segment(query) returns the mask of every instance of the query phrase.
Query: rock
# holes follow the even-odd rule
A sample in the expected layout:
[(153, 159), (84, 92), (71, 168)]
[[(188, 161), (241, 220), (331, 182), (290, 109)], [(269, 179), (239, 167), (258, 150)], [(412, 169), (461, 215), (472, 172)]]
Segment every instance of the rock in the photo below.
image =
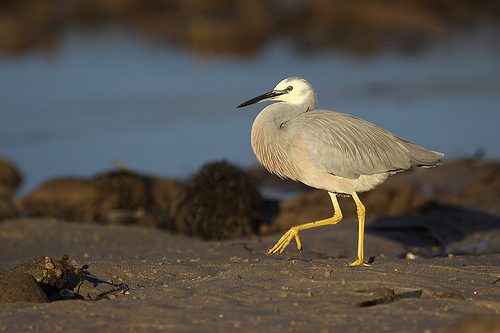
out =
[(150, 185), (150, 190), (157, 209), (164, 210), (168, 209), (174, 200), (179, 197), (183, 189), (183, 186), (177, 182), (170, 179), (155, 177), (147, 177)]
[(449, 201), (453, 204), (467, 207), (473, 209), (478, 209), (491, 214), (500, 215), (500, 162), (491, 162), (480, 165), (474, 165), (470, 170), (473, 175), (472, 182), (462, 185), (456, 193), (452, 194)]
[(162, 223), (162, 227), (172, 231), (200, 237), (207, 240), (218, 240), (242, 237), (257, 233), (262, 219), (262, 199), (250, 178), (244, 171), (226, 162), (218, 162), (204, 165), (194, 179), (186, 188), (182, 195), (173, 205)]
[[(284, 231), (295, 225), (306, 223), (323, 219), (333, 216), (333, 207), (329, 196), (326, 191), (317, 190), (312, 192), (284, 202), (280, 203), (280, 213), (276, 216), (274, 224), (276, 225), (279, 231)], [(341, 205), (342, 212), (346, 211)]]
[(13, 198), (13, 195), (22, 181), (22, 177), (20, 173), (15, 166), (11, 163), (5, 160), (0, 160), (0, 220), (11, 218), (15, 217), (19, 215), (19, 210)]
[[(407, 185), (388, 186), (382, 185), (369, 192), (359, 194), (360, 198), (366, 209), (367, 218), (378, 216), (413, 215), (419, 212), (421, 208), (426, 206), (429, 202), (428, 198), (420, 194), (412, 187)], [(287, 230), (294, 225), (315, 221), (327, 218), (333, 216), (333, 207), (329, 196), (326, 191), (316, 190), (312, 192), (285, 202), (281, 203), (280, 208), (280, 213), (276, 216), (275, 223), (279, 231)], [(356, 207), (354, 201), (349, 197), (339, 197), (339, 204), (344, 218), (356, 216)]]
[(173, 199), (177, 197), (181, 191), (182, 186), (171, 180), (148, 176), (144, 176), (127, 171), (105, 172), (89, 180), (72, 178), (57, 178), (46, 182), (20, 200), (20, 205), (24, 214), (30, 216), (41, 216), (58, 218), (76, 221), (97, 221), (103, 223), (135, 224), (148, 226), (155, 225), (160, 212), (168, 208)]
[(140, 225), (147, 216), (147, 214), (152, 212), (155, 205), (148, 178), (126, 171), (119, 171), (101, 174), (95, 177), (90, 181), (93, 189), (93, 196), (88, 213), (87, 220), (91, 220), (124, 223), (126, 224), (139, 222)]
[[(360, 198), (365, 206), (367, 213), (371, 216), (385, 216), (408, 215), (418, 214), (421, 208), (426, 206), (429, 203), (430, 199), (423, 195), (419, 194), (415, 188), (409, 185), (403, 184), (405, 185), (391, 186), (381, 185), (373, 190), (365, 193), (361, 193)], [(354, 203), (353, 206), (353, 212), (355, 212)]]
[(500, 216), (452, 205), (444, 205), (432, 202), (422, 208), (418, 215), (385, 216), (377, 218), (367, 226), (366, 232), (378, 235), (401, 243), (410, 248), (411, 252), (421, 257), (430, 257), (438, 255), (448, 255), (449, 253), (474, 255), (499, 252), (500, 244), (495, 232), (500, 224)]
[(11, 272), (23, 273), (31, 275), (39, 285), (45, 294), (49, 297), (53, 294), (57, 293), (62, 290), (66, 279), (67, 272), (70, 272), (76, 275), (80, 274), (72, 265), (67, 263), (68, 258), (65, 254), (61, 260), (53, 260), (48, 257), (37, 257), (12, 269)]
[(72, 178), (55, 178), (44, 183), (20, 200), (21, 211), (28, 216), (41, 216), (58, 218), (70, 220), (82, 220), (88, 215), (87, 211), (94, 197), (94, 191), (91, 183), (87, 180)]
[(0, 304), (16, 302), (23, 302), (46, 303), (48, 302), (48, 298), (34, 279), (30, 274), (19, 272), (10, 272), (0, 271)]
[(12, 199), (13, 198), (7, 197), (1, 197), (0, 195), (0, 221), (6, 219), (17, 217), (19, 214), (19, 212)]
[(172, 201), (178, 196), (181, 191), (181, 186), (172, 180), (164, 179), (148, 176), (144, 176), (125, 171), (120, 171), (116, 172), (111, 172), (96, 176), (91, 181), (94, 192), (94, 197), (89, 210), (90, 215), (86, 219), (101, 221), (105, 221), (109, 223), (136, 224), (147, 226), (153, 226), (158, 223), (157, 219), (161, 212), (169, 207)]
[(0, 160), (0, 195), (5, 195), (12, 196), (22, 181), (22, 177), (20, 173), (17, 169), (11, 162), (4, 160)]

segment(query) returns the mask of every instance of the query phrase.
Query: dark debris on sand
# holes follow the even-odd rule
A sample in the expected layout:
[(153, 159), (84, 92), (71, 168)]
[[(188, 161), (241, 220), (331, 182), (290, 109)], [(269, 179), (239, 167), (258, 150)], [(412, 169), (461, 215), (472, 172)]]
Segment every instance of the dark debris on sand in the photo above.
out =
[[(88, 268), (85, 264), (82, 268), (77, 268), (68, 262), (69, 258), (66, 254), (59, 260), (55, 260), (48, 257), (37, 257), (13, 268), (9, 271), (0, 270), (0, 304), (19, 302), (46, 303), (55, 301), (75, 299), (94, 301), (111, 298), (115, 295), (121, 293), (126, 293), (130, 288), (124, 283), (115, 284), (105, 279), (91, 275), (84, 269)], [(105, 284), (108, 288), (93, 297), (88, 294), (84, 295), (78, 293), (82, 284), (85, 280), (95, 287), (100, 284)], [(99, 289), (94, 288), (94, 293)]]
[(262, 199), (252, 180), (245, 171), (226, 162), (217, 162), (205, 165), (188, 185), (172, 180), (125, 171), (115, 171), (99, 174), (91, 179), (57, 178), (48, 181), (18, 201), (19, 212), (24, 216), (37, 217), (50, 217), (64, 220), (94, 222), (104, 224), (130, 224), (148, 227), (156, 227), (205, 239), (229, 239), (243, 237), (258, 233), (262, 218)]
[(70, 220), (91, 221), (102, 223), (134, 224), (148, 226), (154, 225), (157, 217), (163, 209), (167, 208), (172, 200), (177, 197), (181, 189), (181, 185), (174, 181), (151, 176), (145, 176), (126, 171), (113, 171), (100, 174), (91, 179), (61, 178), (52, 179), (43, 184), (20, 200), (20, 209), (27, 216), (43, 216)]
[[(67, 178), (51, 179), (21, 198), (15, 198), (14, 193), (21, 180), (21, 175), (11, 163), (4, 161), (0, 163), (0, 218), (24, 217), (50, 217), (63, 220), (109, 224), (128, 224), (165, 229), (172, 232), (216, 240), (239, 238), (259, 234), (284, 231), (294, 225), (329, 217), (333, 213), (328, 196), (324, 191), (306, 190), (298, 184), (281, 180), (258, 169), (247, 172), (224, 161), (209, 163), (202, 167), (189, 183), (184, 183), (169, 179), (122, 170), (101, 173), (89, 179)], [(386, 183), (369, 192), (359, 194), (370, 218), (379, 217), (368, 230), (392, 237), (400, 232), (418, 234), (437, 243), (444, 249), (470, 231), (471, 225), (477, 225), (472, 229), (492, 229), (491, 224), (495, 225), (500, 211), (500, 162), (458, 161), (446, 163), (440, 167), (426, 170), (412, 170), (390, 177)], [(288, 192), (295, 187), (301, 195), (281, 202), (262, 198), (257, 188), (263, 185), (275, 188), (283, 187)], [(355, 218), (355, 206), (350, 198), (340, 198), (343, 216), (347, 218)], [(416, 247), (418, 236), (415, 240), (411, 245)]]
[(180, 197), (173, 203), (161, 226), (170, 231), (179, 232), (193, 236), (198, 236), (206, 240), (218, 240), (238, 238), (256, 234), (262, 221), (262, 199), (250, 177), (241, 169), (226, 162), (216, 162), (204, 166), (184, 190)]
[(75, 277), (78, 281), (82, 275), (80, 271), (67, 262), (69, 256), (65, 255), (59, 260), (55, 260), (48, 257), (40, 257), (34, 258), (20, 265), (13, 268), (8, 272), (0, 271), (0, 304), (14, 302), (27, 302), (44, 303), (61, 298), (61, 293), (68, 285), (71, 281), (71, 276)]

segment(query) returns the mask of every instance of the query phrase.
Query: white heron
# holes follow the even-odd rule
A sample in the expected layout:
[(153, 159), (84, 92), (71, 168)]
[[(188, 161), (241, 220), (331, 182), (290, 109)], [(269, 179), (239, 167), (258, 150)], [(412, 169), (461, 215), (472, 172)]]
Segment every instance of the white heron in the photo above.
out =
[(301, 182), (311, 187), (328, 191), (334, 208), (334, 215), (329, 218), (291, 227), (268, 252), (280, 254), (294, 237), (298, 248), (302, 252), (302, 246), (298, 235), (299, 231), (316, 227), (336, 224), (343, 218), (336, 195), (347, 195), (352, 197), (356, 204), (359, 225), (358, 236), (357, 259), (349, 266), (364, 265), (364, 238), (365, 208), (356, 193), (368, 191), (385, 181), (389, 175), (415, 167), (431, 167), (441, 164), (442, 153), (432, 151), (401, 138), (373, 124), (350, 115), (332, 111), (312, 109), (317, 102), (315, 90), (306, 80), (298, 77), (290, 77), (282, 81), (271, 91), (242, 103), (238, 108), (269, 100), (282, 101), (268, 106), (259, 113), (253, 124), (251, 134), (251, 142), (253, 150), (261, 164), (269, 171), (281, 177)]

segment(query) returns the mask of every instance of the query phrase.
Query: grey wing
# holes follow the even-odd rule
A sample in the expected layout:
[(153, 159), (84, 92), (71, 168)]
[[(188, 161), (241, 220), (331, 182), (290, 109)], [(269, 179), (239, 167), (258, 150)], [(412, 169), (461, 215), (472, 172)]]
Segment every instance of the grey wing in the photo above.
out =
[(320, 169), (340, 177), (355, 179), (362, 175), (370, 175), (383, 172), (403, 170), (419, 164), (419, 160), (412, 160), (413, 151), (423, 161), (422, 165), (439, 160), (442, 154), (431, 151), (403, 139), (375, 125), (350, 115), (324, 110), (312, 110), (303, 115), (300, 121), (307, 144), (307, 148), (311, 159)]

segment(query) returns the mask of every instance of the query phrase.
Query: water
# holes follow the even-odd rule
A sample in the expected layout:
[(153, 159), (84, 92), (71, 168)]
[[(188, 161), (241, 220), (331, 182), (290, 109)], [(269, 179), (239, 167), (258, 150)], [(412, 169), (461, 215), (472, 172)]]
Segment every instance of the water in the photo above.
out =
[(500, 158), (500, 47), (493, 41), (499, 34), (480, 31), (467, 37), (438, 41), (420, 54), (406, 55), (390, 51), (364, 57), (344, 53), (326, 52), (311, 55), (299, 54), (285, 43), (272, 43), (258, 56), (251, 58), (233, 58), (225, 56), (211, 59), (197, 59), (187, 50), (178, 49), (122, 30), (111, 29), (97, 33), (73, 30), (66, 33), (57, 52), (49, 55), (37, 52), (14, 58), (0, 57), (0, 156), (12, 160), (24, 174), (23, 194), (53, 176), (70, 176), (87, 177), (113, 168), (112, 159), (119, 158), (136, 171), (178, 178), (190, 177), (203, 163), (224, 158), (245, 168), (257, 163), (250, 146), (250, 129), (253, 120), (264, 104), (236, 110), (241, 102), (270, 90), (282, 79), (289, 76), (301, 76), (310, 81), (316, 89), (319, 99), (318, 107), (352, 114), (372, 122), (409, 140), (444, 153), (448, 159), (471, 156), (482, 149), (488, 158)]

